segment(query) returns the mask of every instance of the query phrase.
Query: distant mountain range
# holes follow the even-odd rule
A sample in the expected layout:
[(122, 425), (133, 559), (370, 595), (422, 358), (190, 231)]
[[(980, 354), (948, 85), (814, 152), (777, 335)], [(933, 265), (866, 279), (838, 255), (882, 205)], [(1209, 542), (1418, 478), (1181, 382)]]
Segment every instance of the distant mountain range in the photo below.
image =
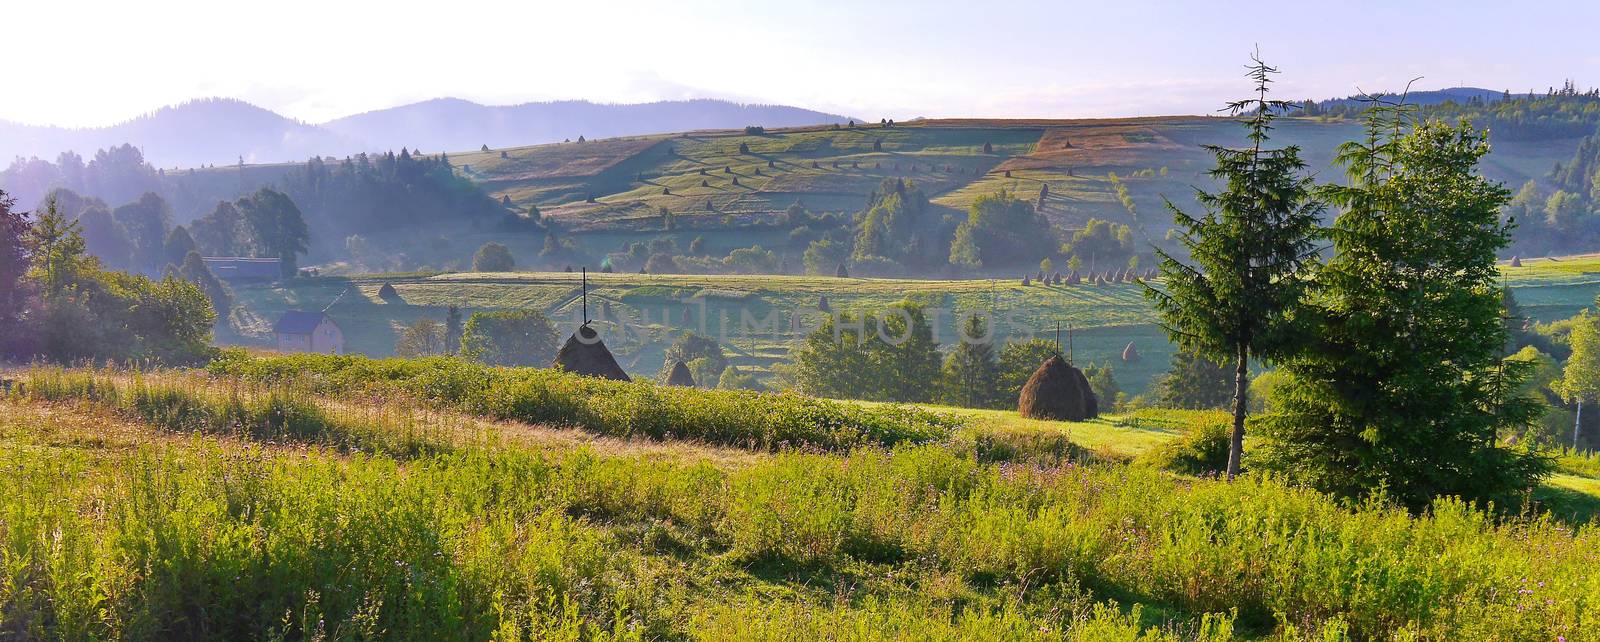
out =
[[(1464, 103), (1474, 98), (1487, 102), (1499, 101), (1505, 97), (1505, 90), (1493, 90), (1471, 87), (1455, 87), (1445, 89), (1412, 91), (1406, 95), (1406, 103), (1423, 106), (1435, 105), (1449, 102)], [(1344, 98), (1339, 98), (1316, 101), (1323, 108), (1348, 105), (1359, 105), (1362, 101), (1362, 96), (1352, 96)], [(1392, 92), (1379, 92), (1375, 95), (1394, 97), (1399, 94)], [(1528, 93), (1513, 93), (1511, 98), (1520, 98), (1532, 95)]]
[(110, 127), (77, 129), (26, 125), (0, 120), (0, 159), (31, 156), (53, 161), (59, 153), (71, 150), (89, 159), (97, 149), (128, 143), (140, 147), (151, 164), (167, 168), (219, 164), (300, 161), (315, 155), (333, 156), (410, 147), (433, 153), (556, 142), (579, 137), (601, 138), (706, 129), (736, 128), (751, 125), (779, 127), (845, 122), (844, 116), (781, 105), (750, 105), (707, 99), (631, 104), (601, 104), (584, 101), (541, 102), (507, 106), (488, 106), (453, 98), (441, 98), (337, 119), (320, 125), (301, 122), (242, 101), (231, 99), (204, 99), (168, 107)]

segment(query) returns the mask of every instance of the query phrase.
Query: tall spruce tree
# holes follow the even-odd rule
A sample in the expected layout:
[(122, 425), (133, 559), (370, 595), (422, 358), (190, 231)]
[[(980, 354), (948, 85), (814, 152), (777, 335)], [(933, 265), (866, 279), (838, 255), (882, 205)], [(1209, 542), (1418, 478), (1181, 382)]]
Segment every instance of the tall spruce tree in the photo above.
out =
[(1501, 358), (1506, 335), (1495, 254), (1508, 243), (1511, 224), (1498, 215), (1510, 197), (1509, 191), (1477, 174), (1477, 165), (1489, 149), (1485, 135), (1466, 124), (1412, 123), (1403, 105), (1387, 104), (1369, 108), (1365, 140), (1341, 145), (1338, 160), (1347, 171), (1349, 184), (1327, 188), (1327, 199), (1341, 209), (1330, 233), (1335, 254), (1317, 274), (1304, 316), (1309, 333), (1299, 352), (1281, 361), (1285, 378), (1280, 402), (1265, 420), (1259, 464), (1341, 497), (1363, 497), (1376, 490), (1416, 511), (1443, 494), (1479, 501), (1509, 499), (1531, 486), (1547, 471), (1547, 462), (1536, 455), (1498, 446), (1498, 430), (1531, 423), (1540, 411), (1537, 401), (1514, 393), (1528, 365)]
[(1157, 247), (1164, 288), (1145, 287), (1169, 336), (1185, 350), (1234, 366), (1233, 425), (1229, 443), (1228, 478), (1236, 476), (1240, 467), (1247, 409), (1248, 367), (1251, 359), (1273, 360), (1288, 343), (1288, 318), (1301, 301), (1304, 288), (1303, 272), (1312, 264), (1322, 208), (1296, 146), (1265, 149), (1275, 118), (1292, 107), (1292, 103), (1267, 99), (1271, 78), (1278, 71), (1253, 56), (1248, 75), (1255, 83), (1255, 97), (1230, 103), (1225, 110), (1236, 116), (1244, 115), (1248, 147), (1205, 146), (1215, 156), (1215, 166), (1208, 174), (1225, 184), (1219, 192), (1198, 191), (1197, 198), (1206, 211), (1196, 218), (1167, 202), (1193, 265), (1186, 264)]

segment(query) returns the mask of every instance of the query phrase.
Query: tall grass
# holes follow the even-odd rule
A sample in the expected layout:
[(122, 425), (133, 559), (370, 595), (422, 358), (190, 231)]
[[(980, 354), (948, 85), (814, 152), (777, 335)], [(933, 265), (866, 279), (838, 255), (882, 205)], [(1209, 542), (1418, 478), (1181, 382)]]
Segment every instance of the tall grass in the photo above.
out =
[[(230, 450), (192, 441), (108, 459), (11, 443), (0, 449), (0, 635), (50, 638), (607, 639), (611, 638), (792, 639), (842, 630), (851, 639), (1231, 639), (1247, 633), (1295, 639), (1465, 639), (1482, 640), (1591, 639), (1600, 628), (1600, 533), (1540, 520), (1499, 523), (1488, 513), (1448, 500), (1423, 517), (1377, 505), (1346, 508), (1316, 493), (1257, 478), (1232, 483), (1180, 480), (1140, 466), (994, 466), (934, 445), (861, 450), (845, 455), (787, 452), (735, 468), (601, 455), (589, 450), (540, 454), (509, 448), (473, 448), (406, 459), (296, 451)], [(1099, 607), (1108, 601), (1158, 610), (1162, 618)]]
[(1600, 452), (1588, 451), (1580, 451), (1564, 448), (1556, 453), (1556, 467), (1562, 472), (1592, 478), (1600, 479)]
[(570, 427), (618, 438), (681, 439), (764, 450), (799, 448), (843, 450), (862, 445), (892, 446), (903, 443), (925, 443), (945, 438), (960, 424), (955, 420), (907, 406), (866, 407), (786, 393), (694, 389), (660, 386), (645, 382), (617, 382), (543, 369), (490, 367), (451, 358), (415, 359), (374, 359), (358, 356), (300, 355), (256, 358), (234, 353), (211, 364), (211, 373), (263, 384), (286, 385), (328, 393), (403, 394), (487, 417)]
[[(93, 404), (165, 430), (239, 437), (262, 445), (228, 447), (207, 439), (158, 441), (135, 452), (28, 440), (25, 427), (1, 430), (0, 521), (0, 639), (842, 639), (1293, 640), (1600, 640), (1600, 527), (1571, 527), (1546, 518), (1507, 519), (1447, 498), (1421, 517), (1376, 503), (1353, 507), (1270, 478), (1247, 476), (1236, 483), (1174, 477), (1146, 465), (1084, 464), (1064, 446), (969, 443), (871, 445), (833, 452), (792, 448), (732, 465), (597, 453), (593, 450), (534, 451), (488, 440), (453, 441), (437, 415), (402, 404), (380, 421), (312, 397), (316, 393), (410, 396), (439, 383), (429, 401), (489, 413), (495, 399), (554, 416), (595, 416), (603, 427), (633, 420), (628, 405), (649, 403), (654, 389), (591, 388), (587, 379), (430, 361), (363, 361), (299, 375), (246, 372), (223, 378), (34, 370), (23, 383), (32, 398)], [(587, 399), (598, 390), (628, 399), (610, 416)], [(1010, 448), (1039, 455), (1027, 463), (1003, 462)], [(716, 416), (674, 406), (681, 422)], [(272, 448), (276, 443), (327, 445), (332, 449)]]
[(447, 417), (428, 414), (419, 415), (404, 407), (376, 408), (371, 405), (338, 407), (318, 403), (309, 391), (291, 386), (269, 386), (236, 382), (220, 383), (202, 378), (167, 373), (123, 375), (38, 367), (28, 372), (21, 389), (24, 396), (49, 401), (75, 401), (99, 405), (133, 419), (168, 431), (239, 437), (265, 443), (293, 443), (326, 446), (345, 451), (383, 452), (404, 457), (451, 449), (455, 440), (445, 433), (459, 433), (463, 428)]

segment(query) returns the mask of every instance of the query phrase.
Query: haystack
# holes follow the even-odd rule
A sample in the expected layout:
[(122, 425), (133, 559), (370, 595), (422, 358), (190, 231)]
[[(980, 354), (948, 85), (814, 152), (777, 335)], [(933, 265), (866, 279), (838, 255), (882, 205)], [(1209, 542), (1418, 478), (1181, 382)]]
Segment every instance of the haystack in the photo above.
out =
[(1511, 258), (1510, 265), (1512, 267), (1523, 267), (1519, 256), (1514, 256)]
[(598, 332), (586, 324), (581, 326), (560, 348), (552, 365), (569, 372), (587, 376), (624, 381), (631, 381), (599, 337)]
[(672, 386), (695, 387), (696, 384), (686, 364), (681, 360), (676, 360), (666, 381), (666, 385)]
[(1045, 361), (1032, 375), (1022, 388), (1018, 404), (1019, 414), (1026, 418), (1072, 421), (1081, 421), (1097, 415), (1097, 403), (1082, 372), (1069, 364), (1060, 356), (1056, 355)]
[(818, 310), (824, 312), (831, 312), (831, 307), (827, 298), (825, 295), (820, 295), (817, 307)]
[(1140, 356), (1135, 346), (1134, 342), (1130, 341), (1125, 348), (1122, 354), (1122, 360), (1127, 363), (1134, 363), (1140, 361)]
[(392, 284), (385, 282), (380, 288), (378, 292), (378, 297), (386, 301), (398, 298), (398, 293)]

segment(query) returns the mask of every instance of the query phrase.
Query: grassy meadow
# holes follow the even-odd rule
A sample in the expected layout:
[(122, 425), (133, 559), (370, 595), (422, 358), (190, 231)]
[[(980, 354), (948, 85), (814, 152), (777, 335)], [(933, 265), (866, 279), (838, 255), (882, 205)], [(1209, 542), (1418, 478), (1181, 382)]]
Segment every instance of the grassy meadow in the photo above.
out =
[[(39, 369), (11, 373), (21, 385), (0, 404), (0, 637), (25, 639), (207, 639), (1048, 640), (1590, 640), (1600, 628), (1600, 587), (1592, 570), (1600, 549), (1595, 526), (1526, 511), (1488, 512), (1447, 500), (1420, 517), (1374, 503), (1344, 506), (1316, 493), (1255, 476), (1233, 484), (1165, 472), (1144, 462), (1143, 455), (1217, 417), (1163, 410), (1076, 424), (1020, 420), (1013, 413), (787, 401), (783, 395), (734, 394), (587, 381), (575, 376), (448, 363), (325, 357), (231, 358), (204, 372), (127, 372)], [(782, 434), (790, 416), (835, 429), (778, 442), (728, 437), (728, 412), (748, 431)], [(618, 431), (619, 426), (656, 425), (634, 414), (650, 407), (670, 415), (671, 431)], [(1572, 486), (1596, 480), (1571, 474)]]
[[(1023, 286), (1015, 279), (929, 280), (766, 275), (654, 275), (590, 273), (591, 315), (602, 319), (601, 330), (620, 364), (634, 376), (655, 377), (661, 370), (665, 348), (686, 328), (719, 337), (726, 322), (725, 349), (736, 366), (764, 378), (788, 361), (788, 348), (823, 315), (816, 307), (826, 297), (832, 310), (879, 310), (906, 297), (953, 312), (938, 319), (942, 345), (954, 345), (956, 311), (989, 310), (1017, 335), (1054, 339), (1058, 322), (1066, 345), (1068, 327), (1073, 328), (1071, 346), (1079, 362), (1110, 364), (1121, 387), (1133, 395), (1147, 390), (1153, 379), (1166, 371), (1173, 348), (1157, 325), (1138, 284)], [(269, 346), (271, 323), (287, 309), (327, 310), (346, 334), (349, 350), (376, 356), (390, 355), (402, 327), (424, 316), (443, 321), (448, 305), (460, 306), (467, 315), (476, 310), (537, 309), (551, 316), (561, 332), (569, 332), (579, 314), (580, 276), (574, 273), (521, 272), (492, 274), (384, 275), (298, 279), (281, 283), (235, 285), (238, 307), (225, 343)], [(1530, 318), (1545, 322), (1568, 318), (1600, 297), (1600, 256), (1527, 258), (1521, 267), (1502, 266), (1506, 284)], [(748, 313), (757, 327), (770, 319), (774, 325), (741, 333), (741, 313)], [(1137, 361), (1124, 362), (1121, 354), (1130, 341), (1141, 355)], [(384, 284), (394, 285), (397, 295), (386, 300), (378, 295)], [(793, 330), (789, 320), (799, 312), (800, 330)], [(618, 321), (626, 316), (630, 331), (622, 333)]]

